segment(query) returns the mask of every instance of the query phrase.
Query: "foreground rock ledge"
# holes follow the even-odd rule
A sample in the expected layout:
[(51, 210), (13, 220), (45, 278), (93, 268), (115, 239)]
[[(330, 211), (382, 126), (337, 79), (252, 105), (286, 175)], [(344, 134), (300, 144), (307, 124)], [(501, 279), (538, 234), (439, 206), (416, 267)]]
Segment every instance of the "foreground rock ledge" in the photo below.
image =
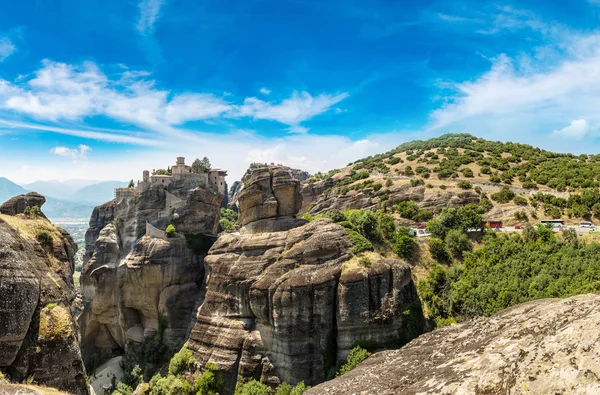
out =
[(600, 294), (587, 294), (564, 299), (546, 299), (519, 305), (502, 311), (491, 317), (479, 319), (460, 325), (454, 325), (421, 336), (399, 350), (376, 353), (348, 374), (310, 389), (306, 394), (480, 394), (600, 394)]

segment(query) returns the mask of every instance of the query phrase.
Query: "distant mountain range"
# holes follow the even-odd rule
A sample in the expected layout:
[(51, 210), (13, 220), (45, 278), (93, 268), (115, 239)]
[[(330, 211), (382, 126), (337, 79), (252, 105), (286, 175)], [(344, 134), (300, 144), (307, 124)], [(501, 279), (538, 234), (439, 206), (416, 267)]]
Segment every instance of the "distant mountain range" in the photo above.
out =
[(33, 191), (37, 192), (45, 196), (47, 201), (43, 207), (43, 211), (48, 217), (55, 218), (87, 218), (90, 216), (94, 206), (104, 203), (114, 198), (114, 188), (127, 186), (128, 182), (114, 181), (74, 180), (60, 181), (56, 180), (46, 181), (37, 181), (29, 184), (19, 185), (3, 177), (0, 177), (0, 204), (14, 196)]

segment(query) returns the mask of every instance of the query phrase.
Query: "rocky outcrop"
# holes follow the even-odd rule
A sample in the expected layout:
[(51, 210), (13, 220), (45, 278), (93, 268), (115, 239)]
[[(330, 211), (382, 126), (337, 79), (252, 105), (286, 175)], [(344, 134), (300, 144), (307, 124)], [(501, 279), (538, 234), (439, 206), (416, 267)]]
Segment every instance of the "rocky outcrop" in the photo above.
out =
[[(77, 247), (67, 232), (42, 218), (13, 217), (4, 215), (0, 219), (0, 370), (17, 382), (31, 379), (38, 383), (57, 388), (76, 394), (88, 394), (85, 371), (81, 356), (76, 323), (71, 311), (71, 307), (74, 297), (72, 276), (74, 268), (74, 257)], [(43, 203), (41, 198), (33, 206)]]
[[(30, 208), (36, 206), (40, 209), (46, 201), (45, 197), (35, 192), (30, 192), (30, 193), (19, 195), (12, 198), (3, 203), (0, 207), (0, 214), (2, 214), (14, 216), (18, 214), (23, 214), (26, 208)], [(41, 212), (39, 216), (45, 217)]]
[(275, 385), (282, 381), (294, 383), (302, 381), (310, 385), (323, 381), (326, 376), (357, 342), (364, 342), (376, 347), (402, 341), (406, 322), (403, 312), (419, 303), (409, 266), (396, 259), (379, 259), (369, 267), (361, 266), (351, 252), (351, 245), (344, 228), (324, 218), (310, 223), (294, 218), (301, 205), (299, 182), (280, 169), (260, 169), (255, 171), (240, 195), (239, 203), (242, 234), (225, 234), (218, 239), (205, 259), (208, 275), (206, 295), (189, 338), (188, 345), (201, 365), (210, 362), (215, 363), (224, 375), (227, 393), (232, 393), (238, 376), (261, 378), (263, 382)]
[[(80, 323), (84, 356), (102, 355), (106, 358), (121, 354), (127, 347), (128, 342), (139, 344), (158, 330), (161, 313), (169, 320), (165, 335), (170, 346), (181, 344), (187, 337), (192, 321), (192, 315), (201, 300), (204, 275), (203, 257), (214, 241), (218, 226), (219, 210), (223, 195), (211, 186), (194, 186), (184, 180), (174, 180), (169, 186), (153, 185), (137, 193), (122, 197), (96, 208), (92, 216), (86, 238), (88, 254), (81, 278), (81, 286), (84, 309), (79, 319)], [(165, 238), (164, 229), (172, 223), (177, 231), (177, 237)], [(155, 231), (150, 235), (146, 234), (148, 222)]]
[(500, 312), (491, 317), (478, 319), (464, 324), (449, 326), (421, 336), (399, 350), (381, 352), (372, 356), (349, 373), (311, 389), (306, 394), (407, 394), (593, 394), (600, 393), (600, 365), (597, 360), (600, 352), (600, 294), (588, 294), (561, 300), (555, 299), (540, 300), (516, 306)]

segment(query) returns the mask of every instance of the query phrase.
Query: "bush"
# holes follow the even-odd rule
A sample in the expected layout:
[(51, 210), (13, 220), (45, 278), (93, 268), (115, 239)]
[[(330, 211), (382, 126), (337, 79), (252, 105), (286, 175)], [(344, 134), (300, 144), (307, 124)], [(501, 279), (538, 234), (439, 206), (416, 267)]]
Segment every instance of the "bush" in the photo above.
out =
[(48, 231), (44, 230), (39, 230), (36, 235), (36, 240), (44, 247), (52, 247), (53, 243), (53, 237)]
[(350, 352), (348, 356), (347, 361), (340, 369), (336, 375), (340, 376), (352, 370), (371, 355), (371, 353), (358, 346), (353, 348)]
[(447, 186), (442, 184), (439, 188), (442, 190), (446, 190), (447, 188)]
[(230, 233), (234, 230), (234, 226), (232, 222), (226, 218), (221, 218), (219, 222), (221, 229), (225, 232)]
[(245, 382), (242, 380), (238, 381), (234, 395), (271, 395), (272, 393), (270, 387), (256, 380), (252, 379), (252, 380)]
[(360, 265), (366, 268), (370, 267), (372, 263), (372, 261), (367, 257), (361, 257), (358, 262), (359, 264)]
[(351, 229), (346, 229), (350, 241), (352, 245), (352, 251), (355, 255), (365, 251), (373, 251), (374, 249), (373, 245), (363, 236), (359, 233)]
[(462, 172), (464, 176), (470, 178), (474, 177), (474, 175), (472, 169), (468, 168), (464, 168), (460, 170)]
[(294, 387), (284, 382), (280, 386), (275, 394), (276, 395), (301, 395), (311, 387), (305, 385), (304, 382), (300, 382)]
[(184, 378), (171, 375), (163, 378), (159, 372), (150, 380), (150, 395), (187, 395), (192, 393), (192, 386)]
[(473, 246), (467, 235), (463, 232), (459, 230), (450, 230), (447, 234), (445, 241), (446, 245), (451, 252), (458, 256), (463, 256), (463, 253), (472, 250)]
[(171, 224), (169, 224), (166, 229), (166, 236), (169, 238), (173, 238), (177, 236), (177, 233), (175, 227)]
[(132, 395), (133, 393), (133, 389), (129, 386), (123, 382), (119, 382), (118, 384), (117, 382), (116, 390), (112, 392), (112, 395)]
[(459, 188), (467, 190), (472, 188), (472, 184), (467, 181), (462, 180), (458, 182), (457, 185)]
[(420, 185), (424, 185), (424, 180), (420, 178), (415, 178), (417, 179), (411, 179), (410, 181), (411, 187), (415, 187)]
[(196, 361), (191, 352), (185, 345), (184, 347), (171, 358), (168, 369), (169, 374), (177, 376), (191, 370), (195, 367)]
[(521, 196), (515, 196), (513, 199), (513, 203), (520, 206), (528, 206), (528, 202), (527, 199)]
[(434, 259), (440, 262), (448, 262), (450, 259), (450, 255), (445, 245), (443, 240), (434, 237), (429, 240), (429, 251)]
[(207, 363), (204, 368), (202, 375), (198, 376), (194, 384), (194, 387), (197, 392), (197, 395), (218, 395), (223, 388), (224, 382), (221, 374), (214, 363)]
[(62, 306), (54, 303), (50, 303), (40, 310), (39, 321), (38, 339), (42, 341), (50, 341), (67, 339), (73, 335), (73, 326), (71, 314), (69, 310)]
[(24, 210), (24, 215), (29, 218), (34, 218), (38, 217), (41, 213), (40, 207), (36, 205), (31, 207), (27, 206)]
[(496, 201), (500, 203), (507, 203), (511, 201), (515, 197), (515, 193), (509, 188), (504, 186), (501, 190), (491, 195), (492, 200)]
[(393, 185), (393, 180), (390, 178), (389, 177), (386, 181), (385, 186), (389, 188), (390, 187)]
[(401, 227), (396, 230), (396, 235), (395, 242), (393, 245), (393, 249), (394, 253), (401, 257), (406, 258), (410, 256), (418, 247), (415, 238), (409, 228)]

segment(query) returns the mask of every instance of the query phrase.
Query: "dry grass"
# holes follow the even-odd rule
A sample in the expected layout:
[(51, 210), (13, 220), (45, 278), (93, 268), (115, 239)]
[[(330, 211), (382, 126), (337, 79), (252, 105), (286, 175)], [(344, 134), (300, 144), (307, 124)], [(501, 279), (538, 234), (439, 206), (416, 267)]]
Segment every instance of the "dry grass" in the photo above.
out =
[(380, 254), (376, 252), (371, 252), (367, 251), (354, 256), (349, 260), (343, 264), (342, 269), (342, 274), (353, 272), (367, 272), (368, 268), (360, 263), (361, 258), (365, 258), (369, 259), (373, 263), (383, 258)]
[(21, 214), (16, 216), (12, 216), (0, 214), (0, 218), (18, 232), (20, 236), (32, 241), (36, 241), (38, 232), (42, 231), (46, 231), (56, 240), (61, 240), (62, 236), (57, 227), (47, 220), (40, 218), (30, 219)]
[(65, 339), (71, 336), (73, 332), (72, 318), (70, 312), (65, 308), (63, 306), (50, 303), (43, 308), (40, 313), (40, 320), (38, 340), (43, 341), (49, 341)]
[(0, 394), (9, 393), (19, 394), (25, 390), (35, 391), (35, 393), (40, 393), (44, 395), (69, 395), (68, 393), (57, 390), (57, 389), (44, 386), (25, 384), (9, 384), (4, 382), (0, 382)]

